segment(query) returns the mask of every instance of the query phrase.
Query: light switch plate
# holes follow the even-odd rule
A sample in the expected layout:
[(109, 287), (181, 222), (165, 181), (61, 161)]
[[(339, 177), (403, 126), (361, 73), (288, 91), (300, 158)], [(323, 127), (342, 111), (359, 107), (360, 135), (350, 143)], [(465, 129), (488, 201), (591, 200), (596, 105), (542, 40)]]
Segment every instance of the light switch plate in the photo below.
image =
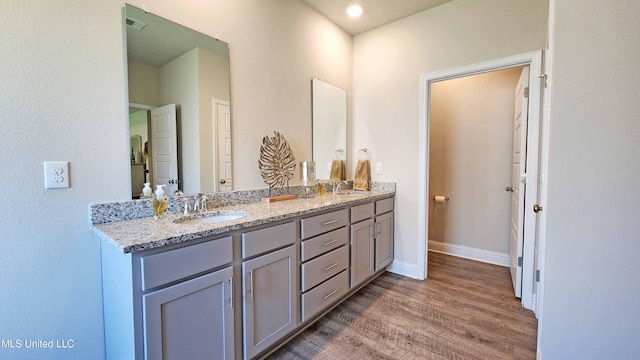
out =
[(64, 188), (69, 188), (69, 162), (63, 161), (44, 161), (45, 189)]
[(376, 174), (382, 174), (383, 172), (383, 164), (381, 162), (377, 162), (376, 165)]

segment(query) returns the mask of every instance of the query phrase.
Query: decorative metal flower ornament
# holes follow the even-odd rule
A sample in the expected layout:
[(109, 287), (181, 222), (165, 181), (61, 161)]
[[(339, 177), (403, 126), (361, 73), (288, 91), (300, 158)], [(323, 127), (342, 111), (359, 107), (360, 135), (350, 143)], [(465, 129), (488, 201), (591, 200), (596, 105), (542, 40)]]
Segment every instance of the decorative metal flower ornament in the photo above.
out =
[(260, 150), (259, 168), (260, 173), (268, 187), (284, 186), (288, 187), (288, 183), (294, 176), (295, 169), (296, 165), (293, 153), (286, 139), (278, 132), (274, 131), (274, 137), (264, 136)]

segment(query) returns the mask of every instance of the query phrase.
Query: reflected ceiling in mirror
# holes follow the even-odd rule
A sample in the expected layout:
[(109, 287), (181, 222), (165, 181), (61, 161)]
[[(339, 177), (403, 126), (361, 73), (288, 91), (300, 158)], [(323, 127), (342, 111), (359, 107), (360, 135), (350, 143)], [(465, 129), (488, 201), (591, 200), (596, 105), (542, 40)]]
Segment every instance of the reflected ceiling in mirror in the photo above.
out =
[(346, 167), (347, 125), (347, 97), (346, 90), (318, 79), (313, 78), (312, 81), (312, 129), (313, 133), (312, 142), (312, 153), (313, 159), (316, 163), (316, 175), (319, 180), (329, 180), (331, 176), (332, 164), (333, 160), (340, 160), (344, 161), (343, 167)]
[[(144, 182), (150, 182), (154, 186), (165, 183), (166, 194), (171, 194), (179, 188), (188, 194), (232, 190), (231, 128), (229, 78), (229, 44), (126, 4), (128, 78), (128, 91), (130, 107), (129, 123), (131, 136), (140, 135), (144, 145), (142, 157), (132, 151), (131, 158), (132, 197), (136, 198), (140, 193)], [(152, 110), (175, 108), (174, 113), (159, 111)]]

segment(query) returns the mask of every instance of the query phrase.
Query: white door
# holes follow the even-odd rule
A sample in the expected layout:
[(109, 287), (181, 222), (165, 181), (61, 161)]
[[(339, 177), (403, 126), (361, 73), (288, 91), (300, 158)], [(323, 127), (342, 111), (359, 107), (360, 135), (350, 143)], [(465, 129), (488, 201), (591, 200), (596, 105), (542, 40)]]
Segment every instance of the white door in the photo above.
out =
[(214, 113), (216, 114), (217, 130), (216, 143), (217, 141), (217, 171), (218, 191), (223, 192), (232, 191), (232, 165), (231, 142), (231, 126), (230, 105), (228, 101), (214, 100)]
[(166, 185), (164, 189), (167, 195), (171, 195), (174, 191), (178, 189), (178, 171), (177, 148), (176, 109), (175, 104), (170, 104), (157, 108), (151, 110), (151, 146), (153, 174), (153, 185)]
[(528, 96), (529, 78), (529, 67), (524, 67), (515, 90), (515, 98), (513, 142), (512, 185), (511, 184), (512, 196), (511, 221), (510, 254), (510, 271), (515, 294), (516, 298), (521, 298), (522, 294), (522, 261), (524, 241), (524, 222), (525, 190), (526, 184), (522, 181), (526, 172), (527, 131), (528, 111)]

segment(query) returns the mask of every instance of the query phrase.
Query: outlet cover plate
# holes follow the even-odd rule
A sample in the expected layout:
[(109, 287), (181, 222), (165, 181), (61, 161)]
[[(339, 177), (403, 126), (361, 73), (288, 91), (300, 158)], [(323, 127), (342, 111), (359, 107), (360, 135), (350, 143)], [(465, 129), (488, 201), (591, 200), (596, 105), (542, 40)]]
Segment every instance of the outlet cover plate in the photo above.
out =
[(45, 189), (64, 188), (69, 188), (69, 162), (65, 161), (44, 161)]

